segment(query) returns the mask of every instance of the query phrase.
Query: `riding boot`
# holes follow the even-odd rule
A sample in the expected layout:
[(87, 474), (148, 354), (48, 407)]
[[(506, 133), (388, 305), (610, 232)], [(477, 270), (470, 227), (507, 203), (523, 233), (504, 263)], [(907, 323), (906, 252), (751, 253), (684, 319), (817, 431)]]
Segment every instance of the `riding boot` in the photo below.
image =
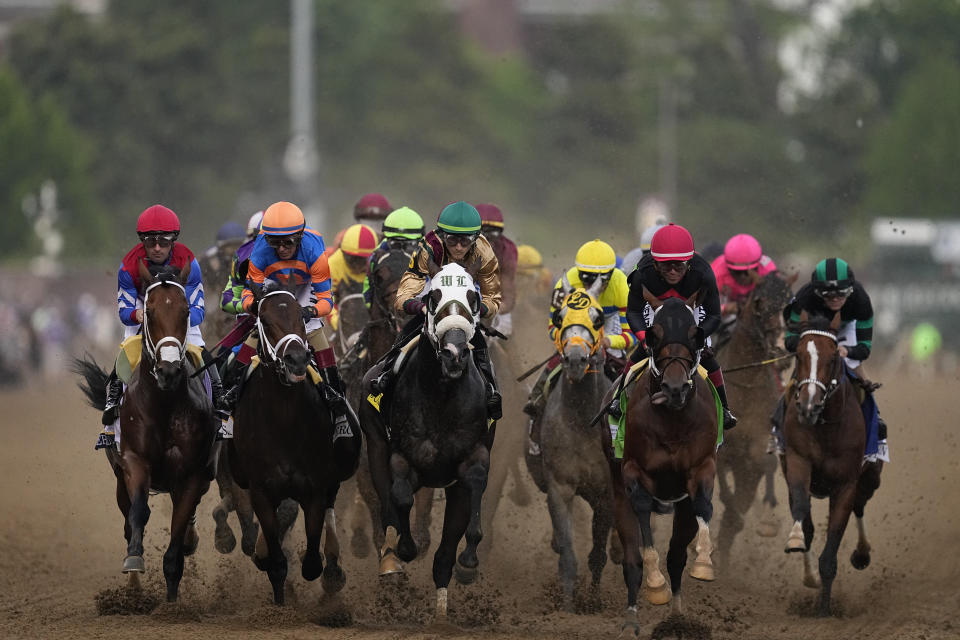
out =
[(242, 388), (247, 366), (235, 358), (230, 358), (224, 368), (221, 384), (222, 391), (218, 397), (214, 391), (215, 414), (221, 418), (216, 440), (233, 439), (231, 416), (238, 400)]
[(205, 366), (207, 364), (206, 371), (209, 376), (211, 388), (211, 394), (214, 407), (214, 415), (218, 422), (226, 421), (230, 416), (230, 408), (225, 402), (225, 392), (217, 366), (215, 364), (211, 365), (214, 359), (212, 355), (206, 348), (202, 348), (202, 358)]
[(724, 431), (732, 429), (737, 425), (738, 420), (730, 410), (728, 405), (727, 397), (725, 391), (725, 385), (720, 385), (716, 387), (717, 393), (720, 399), (723, 410), (723, 427)]
[(473, 354), (475, 362), (486, 379), (486, 400), (488, 417), (493, 420), (498, 420), (502, 418), (502, 397), (497, 386), (492, 364), (489, 357), (489, 353), (486, 343), (479, 334), (475, 334), (481, 338), (473, 342), (474, 346)]
[(370, 381), (371, 389), (374, 393), (386, 393), (391, 389), (394, 377), (393, 368), (401, 352), (401, 348), (408, 343), (413, 336), (422, 329), (425, 319), (421, 313), (409, 320), (399, 333), (394, 343), (388, 351), (374, 366), (379, 367), (380, 373)]
[(529, 395), (527, 400), (522, 410), (534, 420), (540, 417), (545, 407), (546, 400), (545, 388), (552, 370), (548, 366), (543, 368)]
[(123, 382), (118, 378), (115, 368), (108, 378), (106, 388), (106, 399), (101, 421), (104, 426), (108, 426), (114, 424), (118, 417), (119, 407), (123, 392)]
[(334, 426), (333, 440), (334, 460), (337, 470), (338, 480), (344, 481), (354, 474), (356, 469), (360, 451), (360, 437), (353, 429), (359, 425), (352, 424), (355, 420), (345, 398), (344, 387), (336, 365), (332, 365), (321, 370), (322, 377), (321, 390), (331, 416)]

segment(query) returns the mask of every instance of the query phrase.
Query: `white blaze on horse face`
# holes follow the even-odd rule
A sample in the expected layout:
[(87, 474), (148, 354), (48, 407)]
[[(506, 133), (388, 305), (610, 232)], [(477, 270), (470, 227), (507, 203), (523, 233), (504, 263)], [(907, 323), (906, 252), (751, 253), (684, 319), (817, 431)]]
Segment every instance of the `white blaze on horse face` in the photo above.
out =
[(159, 350), (160, 359), (167, 362), (176, 363), (180, 361), (180, 351), (178, 347), (172, 346), (162, 346)]
[(811, 357), (810, 370), (808, 388), (808, 398), (810, 402), (813, 402), (817, 388), (814, 381), (817, 379), (818, 365), (818, 353), (813, 340), (809, 340), (807, 343), (807, 350)]

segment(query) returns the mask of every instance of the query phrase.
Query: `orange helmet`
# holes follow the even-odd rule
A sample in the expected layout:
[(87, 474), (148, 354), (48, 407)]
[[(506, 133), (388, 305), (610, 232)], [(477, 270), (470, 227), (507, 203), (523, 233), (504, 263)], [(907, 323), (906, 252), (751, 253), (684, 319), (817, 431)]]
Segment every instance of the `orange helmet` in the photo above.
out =
[(264, 213), (261, 225), (261, 232), (267, 235), (279, 236), (290, 235), (302, 232), (305, 227), (305, 221), (304, 216), (300, 208), (290, 202), (280, 201), (269, 206)]
[(362, 224), (355, 224), (347, 228), (343, 236), (340, 247), (344, 254), (363, 257), (369, 257), (377, 247), (378, 243), (377, 235), (369, 226)]

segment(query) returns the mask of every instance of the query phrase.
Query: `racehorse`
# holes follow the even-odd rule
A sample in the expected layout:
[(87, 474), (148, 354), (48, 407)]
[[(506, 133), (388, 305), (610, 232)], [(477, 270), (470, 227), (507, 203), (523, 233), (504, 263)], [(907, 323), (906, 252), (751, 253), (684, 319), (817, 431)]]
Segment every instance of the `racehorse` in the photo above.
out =
[(337, 356), (339, 369), (346, 388), (347, 398), (352, 406), (357, 406), (359, 399), (359, 383), (365, 370), (360, 353), (363, 345), (360, 341), (362, 334), (370, 319), (370, 313), (365, 304), (362, 291), (362, 283), (357, 283), (344, 278), (338, 284), (333, 294), (338, 310), (339, 322), (333, 343)]
[[(672, 612), (681, 613), (681, 576), (687, 560), (687, 545), (696, 537), (696, 557), (690, 576), (708, 582), (714, 579), (708, 523), (711, 519), (718, 433), (718, 413), (713, 390), (698, 373), (697, 327), (694, 315), (695, 294), (688, 301), (670, 297), (661, 303), (650, 295), (647, 300), (656, 310), (653, 322), (645, 337), (652, 355), (647, 369), (637, 381), (626, 407), (624, 454), (621, 470), (614, 467), (614, 504), (616, 525), (624, 550), (623, 569), (627, 592), (627, 608), (623, 628), (639, 634), (637, 615), (637, 591), (644, 573), (646, 597), (652, 604), (666, 604), (671, 597), (659, 567), (659, 556), (653, 545), (650, 513), (663, 511), (662, 503), (674, 502), (673, 528), (667, 559), (667, 565), (672, 593)], [(640, 568), (638, 524), (643, 543), (643, 572)]]
[(572, 610), (577, 573), (577, 562), (573, 547), (572, 502), (577, 494), (589, 503), (593, 511), (592, 532), (594, 542), (588, 558), (594, 588), (598, 585), (607, 559), (605, 545), (612, 526), (612, 501), (610, 474), (602, 445), (601, 429), (587, 423), (611, 385), (604, 372), (603, 326), (604, 314), (596, 299), (602, 281), (598, 279), (590, 291), (578, 288), (565, 297), (559, 312), (560, 326), (555, 346), (562, 359), (562, 371), (557, 377), (556, 388), (549, 394), (541, 420), (541, 456), (528, 458), (528, 464), (540, 464), (543, 471), (531, 475), (542, 478), (553, 528), (552, 548), (559, 554), (558, 568), (566, 609)]
[[(769, 433), (769, 416), (782, 391), (778, 368), (771, 363), (735, 371), (724, 377), (731, 405), (740, 408), (738, 428), (725, 434), (723, 451), (719, 458), (718, 481), (718, 496), (725, 506), (717, 543), (717, 560), (721, 566), (726, 566), (735, 537), (744, 528), (744, 516), (753, 504), (761, 479), (765, 479), (765, 491), (762, 499), (763, 513), (757, 530), (758, 534), (768, 537), (776, 535), (779, 523), (774, 510), (777, 505), (774, 486), (777, 463), (775, 457), (766, 453), (767, 437)], [(785, 279), (776, 272), (763, 276), (746, 300), (739, 304), (736, 323), (728, 341), (717, 355), (724, 369), (766, 361), (783, 354), (783, 349), (779, 346), (783, 331), (781, 311), (791, 298), (791, 284), (797, 278)], [(728, 473), (733, 477), (733, 488), (728, 480)]]
[[(831, 319), (817, 316), (810, 318), (803, 311), (800, 320), (793, 402), (788, 402), (783, 427), (785, 454), (781, 461), (788, 488), (791, 515), (794, 522), (785, 548), (785, 552), (804, 552), (805, 585), (820, 588), (818, 616), (829, 617), (832, 584), (837, 572), (837, 553), (852, 510), (856, 516), (859, 536), (857, 546), (851, 556), (851, 564), (860, 571), (870, 564), (870, 545), (867, 540), (863, 521), (864, 507), (879, 486), (882, 461), (864, 461), (866, 427), (857, 392), (847, 373), (838, 349), (837, 334), (840, 324), (840, 312)], [(810, 550), (814, 529), (810, 511), (810, 495), (821, 498), (830, 497), (826, 544), (819, 558), (819, 579), (812, 565)]]
[[(195, 552), (199, 541), (195, 526), (195, 510), (214, 475), (216, 452), (214, 445), (215, 430), (211, 402), (200, 379), (192, 376), (196, 368), (187, 355), (186, 335), (189, 321), (189, 307), (184, 288), (191, 268), (188, 264), (179, 273), (169, 266), (154, 277), (141, 262), (138, 274), (144, 287), (143, 332), (140, 361), (124, 394), (119, 412), (120, 436), (119, 450), (107, 449), (107, 456), (117, 480), (117, 504), (125, 517), (124, 534), (128, 544), (123, 569), (135, 583), (135, 575), (145, 571), (143, 538), (150, 511), (148, 497), (150, 490), (169, 492), (173, 503), (169, 545), (163, 557), (163, 570), (166, 581), (168, 601), (176, 601), (184, 566), (184, 557)], [(92, 406), (103, 410), (107, 375), (93, 360), (75, 360), (75, 369), (86, 381), (81, 387)]]
[[(297, 501), (303, 509), (307, 543), (301, 566), (302, 577), (311, 582), (322, 575), (326, 593), (338, 592), (345, 585), (345, 575), (338, 562), (340, 553), (333, 507), (339, 485), (335, 468), (332, 448), (333, 424), (317, 386), (308, 377), (308, 364), (311, 358), (306, 341), (305, 329), (293, 285), (270, 281), (262, 287), (253, 288), (259, 338), (260, 364), (251, 373), (234, 413), (234, 438), (230, 447), (230, 463), (237, 483), (250, 491), (251, 501), (261, 527), (261, 534), (266, 544), (266, 558), (259, 544), (253, 557), (254, 563), (268, 574), (276, 604), (283, 604), (287, 562), (281, 547), (282, 529), (276, 509), (286, 497)], [(324, 555), (318, 550), (325, 530)]]
[(478, 572), (477, 546), (482, 538), (481, 502), (486, 483), (495, 426), (488, 426), (484, 379), (473, 359), (469, 344), (476, 328), (480, 302), (471, 274), (458, 264), (448, 264), (432, 277), (427, 299), (425, 326), (407, 352), (390, 397), (372, 394), (371, 383), (377, 369), (370, 370), (364, 378), (365, 399), (360, 408), (361, 425), (367, 440), (370, 469), (380, 502), (386, 541), (381, 549), (380, 576), (404, 571), (400, 561), (409, 562), (418, 555), (418, 547), (411, 534), (409, 518), (415, 491), (421, 487), (443, 487), (446, 494), (442, 539), (434, 556), (433, 577), (437, 591), (436, 616), (445, 619), (447, 607), (447, 588), (452, 574), (458, 543), (466, 532), (466, 548), (456, 560), (458, 582), (473, 582)]

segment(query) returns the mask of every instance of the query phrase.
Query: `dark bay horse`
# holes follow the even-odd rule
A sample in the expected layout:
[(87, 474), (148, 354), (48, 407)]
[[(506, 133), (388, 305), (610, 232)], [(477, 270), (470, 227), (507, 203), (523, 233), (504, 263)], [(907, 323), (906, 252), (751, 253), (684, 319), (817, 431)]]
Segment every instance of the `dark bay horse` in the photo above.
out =
[(375, 370), (364, 377), (365, 399), (360, 408), (361, 425), (366, 436), (371, 474), (380, 500), (385, 539), (380, 561), (380, 576), (404, 571), (400, 561), (409, 562), (418, 555), (418, 547), (411, 534), (409, 516), (417, 489), (424, 487), (444, 487), (446, 496), (442, 538), (434, 556), (433, 577), (437, 591), (436, 614), (444, 619), (447, 609), (447, 587), (452, 576), (458, 543), (466, 535), (466, 548), (456, 560), (458, 582), (472, 582), (478, 573), (477, 546), (482, 539), (481, 503), (489, 468), (489, 453), (494, 437), (494, 426), (488, 426), (484, 379), (472, 356), (469, 343), (475, 329), (480, 300), (470, 275), (458, 264), (448, 264), (433, 277), (427, 300), (427, 316), (424, 329), (408, 352), (406, 365), (401, 369), (391, 397), (375, 396), (369, 386)]
[[(214, 475), (216, 452), (214, 445), (215, 429), (210, 400), (200, 379), (192, 376), (195, 370), (185, 344), (189, 320), (189, 307), (184, 288), (190, 269), (189, 264), (178, 273), (168, 268), (154, 277), (141, 262), (139, 274), (144, 287), (143, 335), (140, 361), (124, 394), (119, 412), (120, 438), (119, 452), (108, 448), (107, 455), (117, 479), (116, 494), (118, 505), (125, 518), (124, 533), (127, 543), (127, 555), (123, 564), (123, 573), (137, 574), (145, 571), (143, 538), (150, 511), (148, 499), (150, 490), (169, 492), (173, 503), (169, 545), (162, 559), (168, 601), (176, 601), (184, 566), (184, 556), (195, 552), (199, 540), (195, 527), (195, 510)], [(103, 410), (107, 373), (90, 360), (76, 360), (76, 369), (87, 382), (81, 387), (94, 407)]]
[[(696, 537), (696, 557), (690, 576), (708, 582), (715, 578), (710, 556), (712, 549), (708, 525), (711, 518), (718, 433), (718, 414), (713, 391), (698, 373), (697, 328), (693, 310), (694, 301), (669, 298), (658, 307), (646, 339), (652, 355), (649, 367), (638, 380), (627, 405), (622, 470), (614, 470), (614, 504), (616, 525), (624, 550), (623, 570), (627, 591), (627, 609), (623, 629), (639, 633), (637, 618), (637, 592), (643, 577), (647, 599), (654, 604), (664, 604), (672, 599), (672, 612), (681, 613), (680, 593), (682, 573), (687, 561), (687, 547)], [(659, 556), (653, 545), (650, 515), (664, 502), (675, 502), (672, 534), (667, 558), (670, 592), (659, 568)], [(640, 533), (643, 544), (641, 572), (639, 553)], [(660, 303), (652, 298), (651, 305)]]
[[(718, 495), (724, 506), (717, 546), (717, 561), (722, 566), (726, 566), (735, 537), (744, 528), (744, 517), (754, 502), (761, 479), (765, 479), (765, 490), (762, 500), (763, 510), (757, 530), (758, 534), (767, 537), (775, 536), (780, 526), (776, 511), (777, 501), (773, 488), (777, 465), (775, 457), (766, 453), (769, 430), (769, 417), (782, 391), (778, 367), (772, 363), (733, 371), (724, 377), (731, 406), (738, 407), (739, 419), (738, 427), (726, 434), (718, 462)], [(737, 319), (729, 340), (718, 352), (718, 358), (724, 369), (765, 361), (784, 354), (781, 344), (783, 330), (781, 313), (792, 295), (791, 284), (797, 278), (785, 279), (775, 271), (761, 278), (749, 297), (739, 304)], [(727, 476), (732, 476), (732, 486)]]
[[(785, 548), (785, 552), (804, 552), (805, 585), (821, 588), (817, 614), (825, 618), (831, 611), (831, 588), (837, 572), (837, 553), (852, 510), (856, 516), (859, 536), (857, 546), (851, 557), (851, 564), (857, 569), (864, 569), (870, 564), (870, 546), (866, 538), (863, 517), (865, 505), (880, 485), (882, 461), (865, 462), (866, 428), (856, 388), (846, 373), (838, 350), (837, 333), (840, 323), (839, 311), (832, 319), (817, 317), (807, 318), (805, 311), (801, 316), (792, 402), (788, 401), (783, 428), (785, 452), (782, 462), (788, 488), (791, 515), (794, 522)], [(814, 529), (811, 513), (811, 496), (830, 499), (826, 542), (819, 559), (819, 577), (813, 568), (810, 550)]]
[(613, 522), (610, 472), (602, 445), (602, 426), (588, 424), (611, 384), (604, 373), (603, 310), (596, 300), (597, 289), (604, 283), (598, 278), (592, 290), (576, 289), (566, 297), (559, 312), (561, 323), (555, 346), (562, 359), (562, 371), (548, 397), (542, 417), (540, 456), (528, 456), (527, 465), (541, 464), (541, 473), (531, 473), (534, 478), (541, 477), (553, 528), (552, 548), (559, 554), (558, 569), (566, 610), (572, 610), (577, 576), (577, 562), (573, 544), (573, 498), (580, 495), (593, 510), (592, 530), (593, 542), (588, 561), (594, 587), (598, 586), (607, 558), (605, 547)]
[[(276, 604), (283, 604), (287, 562), (281, 547), (283, 529), (277, 514), (278, 507), (286, 497), (295, 500), (303, 508), (307, 547), (301, 563), (301, 575), (311, 582), (322, 575), (324, 590), (329, 593), (339, 591), (345, 585), (345, 576), (339, 564), (340, 553), (333, 507), (339, 485), (332, 449), (333, 423), (316, 385), (308, 377), (308, 364), (311, 358), (300, 308), (292, 287), (270, 281), (262, 289), (254, 288), (254, 303), (257, 313), (260, 364), (251, 374), (234, 413), (234, 437), (230, 450), (230, 463), (238, 484), (248, 489), (267, 549), (267, 557), (263, 557), (260, 545), (253, 557), (255, 564), (268, 573)], [(318, 550), (325, 530), (324, 555)]]

